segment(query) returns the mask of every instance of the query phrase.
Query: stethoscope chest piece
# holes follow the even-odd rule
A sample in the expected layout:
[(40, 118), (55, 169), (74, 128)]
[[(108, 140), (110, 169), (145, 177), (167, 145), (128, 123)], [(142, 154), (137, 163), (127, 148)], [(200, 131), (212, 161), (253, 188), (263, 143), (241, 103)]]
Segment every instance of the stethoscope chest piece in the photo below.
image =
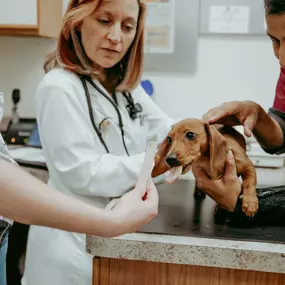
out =
[[(122, 117), (119, 109), (117, 105), (117, 100), (115, 92), (112, 99), (101, 90), (95, 83), (90, 76), (83, 76), (79, 75), (80, 79), (83, 85), (87, 101), (90, 119), (92, 124), (93, 128), (98, 136), (105, 149), (107, 153), (110, 153), (108, 148), (104, 140), (103, 135), (106, 135), (110, 126), (110, 123), (107, 118), (100, 123), (99, 128), (96, 125), (94, 119), (94, 112), (92, 107), (91, 98), (86, 82), (87, 81), (103, 96), (112, 104), (116, 111), (118, 116), (119, 126), (121, 133), (122, 141), (126, 152), (128, 156), (130, 155), (126, 146), (124, 134), (124, 127)], [(131, 95), (129, 92), (122, 92), (127, 101), (126, 107), (128, 112), (131, 119), (134, 120), (139, 116), (136, 115), (142, 111), (142, 106), (138, 103), (135, 104)]]

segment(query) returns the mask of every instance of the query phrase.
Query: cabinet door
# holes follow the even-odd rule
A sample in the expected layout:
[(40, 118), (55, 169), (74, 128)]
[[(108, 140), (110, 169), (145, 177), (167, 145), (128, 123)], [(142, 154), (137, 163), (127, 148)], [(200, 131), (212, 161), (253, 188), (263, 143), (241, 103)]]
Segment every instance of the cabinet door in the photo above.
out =
[(38, 1), (36, 0), (0, 0), (0, 26), (17, 26), (17, 27), (21, 26), (25, 27), (30, 26), (37, 26), (38, 22), (37, 20), (38, 18)]

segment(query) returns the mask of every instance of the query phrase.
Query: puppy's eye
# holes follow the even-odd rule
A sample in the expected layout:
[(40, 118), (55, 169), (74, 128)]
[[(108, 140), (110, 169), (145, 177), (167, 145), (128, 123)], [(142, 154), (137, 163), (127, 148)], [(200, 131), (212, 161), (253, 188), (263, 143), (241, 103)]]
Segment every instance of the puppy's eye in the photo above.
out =
[(185, 136), (186, 136), (187, 139), (191, 141), (195, 139), (196, 138), (196, 134), (192, 132), (187, 132)]
[(167, 142), (170, 146), (172, 143), (172, 138), (171, 137), (167, 137)]

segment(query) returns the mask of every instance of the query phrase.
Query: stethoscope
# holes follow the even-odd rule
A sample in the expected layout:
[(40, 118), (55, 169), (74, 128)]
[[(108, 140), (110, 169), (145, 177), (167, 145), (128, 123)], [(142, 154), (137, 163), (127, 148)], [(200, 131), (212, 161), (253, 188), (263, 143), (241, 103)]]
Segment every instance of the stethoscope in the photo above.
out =
[[(94, 129), (105, 149), (107, 153), (111, 153), (110, 152), (104, 140), (101, 132), (99, 128), (95, 125), (93, 110), (91, 102), (91, 98), (86, 82), (87, 81), (102, 95), (112, 104), (116, 111), (118, 116), (119, 123), (119, 127), (121, 131), (121, 135), (124, 148), (129, 157), (129, 152), (126, 145), (124, 135), (124, 127), (121, 114), (119, 108), (118, 110), (116, 93), (115, 92), (112, 94), (113, 100), (101, 90), (95, 83), (90, 76), (83, 76), (81, 75), (79, 76), (84, 88), (87, 101), (89, 114), (92, 125)], [(138, 113), (142, 112), (142, 108), (139, 103), (135, 103), (132, 96), (130, 92), (123, 92), (122, 94), (126, 99), (128, 103), (126, 107), (130, 116), (132, 120), (136, 119)], [(107, 119), (106, 117), (103, 121)]]

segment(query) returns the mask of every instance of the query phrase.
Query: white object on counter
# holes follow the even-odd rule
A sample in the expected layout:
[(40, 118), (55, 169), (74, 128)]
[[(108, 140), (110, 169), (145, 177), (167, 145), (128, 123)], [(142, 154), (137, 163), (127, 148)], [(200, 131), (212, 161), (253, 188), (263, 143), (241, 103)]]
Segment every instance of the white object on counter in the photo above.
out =
[(248, 142), (247, 147), (247, 153), (249, 157), (255, 166), (262, 167), (279, 168), (284, 166), (285, 156), (284, 154), (276, 155), (269, 154), (264, 151), (261, 147), (256, 140), (250, 139), (252, 140)]
[(25, 161), (32, 162), (46, 163), (43, 150), (39, 148), (27, 147), (11, 148), (10, 149), (8, 145), (9, 152), (12, 158), (16, 160), (21, 160)]
[(285, 161), (285, 155), (281, 154), (282, 155), (274, 155), (266, 153), (264, 150), (257, 141), (254, 136), (248, 137), (247, 138), (244, 134), (244, 130), (243, 126), (235, 126), (237, 127), (233, 127), (242, 134), (246, 141), (247, 147), (247, 154), (250, 159), (253, 163), (255, 167), (274, 168), (280, 168), (284, 167)]
[(247, 153), (251, 161), (253, 162), (254, 166), (259, 167), (277, 168), (281, 168), (284, 167), (284, 160), (285, 156), (283, 155), (270, 155), (265, 153), (253, 152), (249, 152)]

